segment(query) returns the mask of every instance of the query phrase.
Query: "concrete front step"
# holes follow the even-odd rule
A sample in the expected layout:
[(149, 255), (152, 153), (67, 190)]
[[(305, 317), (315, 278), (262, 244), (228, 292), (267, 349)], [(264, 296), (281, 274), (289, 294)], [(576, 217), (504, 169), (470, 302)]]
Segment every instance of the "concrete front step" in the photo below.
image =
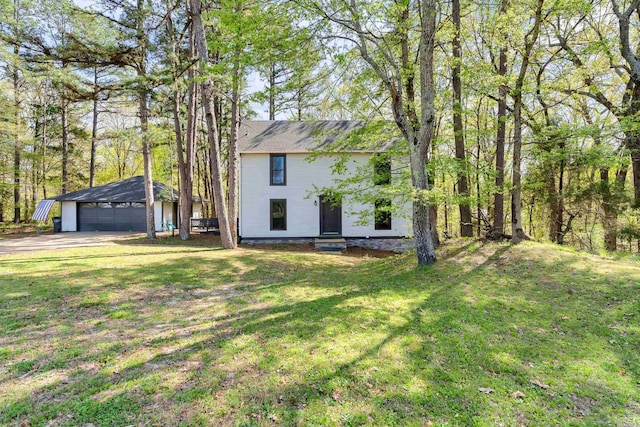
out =
[(315, 241), (315, 248), (318, 249), (329, 252), (344, 252), (347, 248), (347, 244), (345, 239), (341, 238), (316, 238)]

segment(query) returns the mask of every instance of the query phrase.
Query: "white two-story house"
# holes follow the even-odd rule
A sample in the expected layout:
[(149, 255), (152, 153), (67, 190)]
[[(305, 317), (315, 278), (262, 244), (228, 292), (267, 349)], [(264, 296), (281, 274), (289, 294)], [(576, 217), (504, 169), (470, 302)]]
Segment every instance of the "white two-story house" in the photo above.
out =
[[(369, 159), (377, 153), (359, 150), (347, 153), (346, 173), (338, 177), (331, 172), (336, 158), (328, 154), (317, 154), (311, 162), (310, 154), (326, 147), (363, 125), (354, 121), (324, 121), (302, 122), (276, 121), (247, 121), (241, 126), (239, 137), (240, 167), (240, 196), (239, 219), (240, 235), (243, 241), (276, 241), (299, 240), (326, 237), (340, 237), (353, 242), (369, 239), (396, 239), (409, 236), (411, 232), (411, 222), (407, 212), (390, 213), (374, 215), (375, 207), (356, 203), (347, 196), (338, 202), (318, 193), (319, 189), (332, 187), (336, 181), (369, 164)], [(369, 221), (363, 221), (358, 212), (368, 212), (371, 217)]]

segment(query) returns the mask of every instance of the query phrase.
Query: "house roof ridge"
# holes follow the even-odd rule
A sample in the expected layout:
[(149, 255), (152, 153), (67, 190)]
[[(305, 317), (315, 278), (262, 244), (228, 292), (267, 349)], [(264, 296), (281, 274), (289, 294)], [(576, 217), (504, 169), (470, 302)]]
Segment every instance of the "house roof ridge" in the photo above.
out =
[[(131, 177), (116, 181), (55, 196), (51, 200), (62, 201), (93, 202), (144, 202), (146, 198), (143, 175), (137, 175)], [(179, 191), (169, 185), (159, 181), (153, 180), (153, 186), (154, 200), (171, 202), (179, 200)], [(201, 201), (198, 197), (194, 195), (194, 201)]]
[(259, 120), (255, 121), (243, 121), (240, 125), (238, 143), (239, 153), (307, 153), (321, 151), (325, 149), (330, 151), (333, 145), (338, 147), (340, 152), (375, 152), (384, 151), (392, 142), (370, 146), (352, 147), (345, 146), (339, 147), (340, 142), (345, 142), (348, 137), (355, 134), (355, 132), (364, 128), (367, 122), (363, 120), (310, 120), (300, 121), (278, 120)]

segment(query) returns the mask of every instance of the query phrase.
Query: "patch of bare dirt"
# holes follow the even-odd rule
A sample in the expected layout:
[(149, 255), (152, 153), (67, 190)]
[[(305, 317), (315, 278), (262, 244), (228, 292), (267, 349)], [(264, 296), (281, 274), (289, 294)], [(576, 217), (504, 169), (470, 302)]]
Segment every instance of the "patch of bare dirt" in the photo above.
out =
[(595, 399), (585, 396), (581, 396), (572, 394), (568, 394), (573, 403), (574, 412), (578, 415), (582, 417), (587, 415), (591, 413), (597, 404), (597, 402)]

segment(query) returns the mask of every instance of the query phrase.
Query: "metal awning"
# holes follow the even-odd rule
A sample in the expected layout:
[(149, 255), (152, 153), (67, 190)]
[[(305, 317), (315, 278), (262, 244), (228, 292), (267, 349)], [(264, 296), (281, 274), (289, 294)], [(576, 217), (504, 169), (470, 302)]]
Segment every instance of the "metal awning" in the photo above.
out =
[(34, 213), (33, 212), (32, 220), (39, 221), (46, 221), (49, 215), (50, 211), (52, 207), (55, 202), (55, 200), (44, 199), (39, 202), (37, 207)]

